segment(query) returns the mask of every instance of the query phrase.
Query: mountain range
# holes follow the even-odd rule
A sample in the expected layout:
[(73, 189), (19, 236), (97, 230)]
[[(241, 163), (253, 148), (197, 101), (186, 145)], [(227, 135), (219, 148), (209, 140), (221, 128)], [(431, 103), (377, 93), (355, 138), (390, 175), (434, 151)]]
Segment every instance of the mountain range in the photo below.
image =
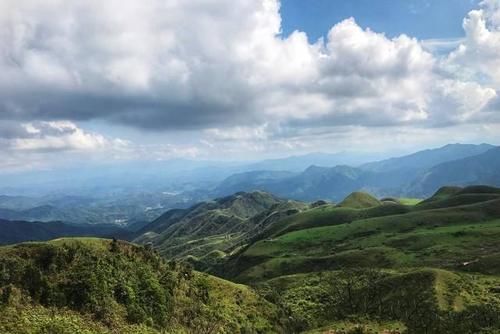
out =
[(350, 193), (357, 190), (366, 190), (380, 196), (398, 196), (427, 197), (442, 185), (453, 185), (462, 186), (472, 184), (481, 184), (500, 185), (500, 149), (489, 144), (474, 145), (452, 144), (437, 149), (421, 151), (410, 155), (364, 164), (358, 167), (344, 166), (329, 167), (311, 166), (299, 173), (268, 171), (256, 171), (234, 175), (221, 182), (215, 191), (216, 195), (220, 196), (237, 191), (261, 190), (270, 192), (279, 196), (301, 200), (312, 201), (321, 199), (340, 200)]
[[(48, 222), (59, 221), (69, 224), (115, 224), (135, 231), (170, 209), (186, 209), (198, 202), (231, 195), (238, 192), (265, 191), (279, 197), (303, 201), (316, 201), (321, 199), (338, 202), (353, 191), (367, 191), (381, 197), (393, 196), (422, 198), (431, 195), (435, 190), (444, 185), (462, 186), (472, 184), (499, 185), (500, 153), (497, 147), (487, 144), (474, 145), (464, 144), (451, 144), (440, 148), (421, 151), (408, 155), (367, 163), (368, 156), (347, 153), (331, 154), (316, 153), (307, 155), (249, 163), (233, 163), (174, 161), (170, 164), (166, 162), (145, 166), (143, 171), (136, 165), (125, 165), (115, 176), (108, 165), (99, 178), (97, 169), (82, 172), (81, 180), (77, 177), (72, 190), (60, 190), (54, 193), (31, 195), (8, 194), (0, 196), (0, 218), (7, 220)], [(38, 189), (40, 181), (32, 176), (22, 180), (26, 188), (33, 181), (33, 189)], [(67, 172), (59, 176), (64, 179)], [(6, 183), (18, 181), (14, 178)], [(119, 180), (123, 180), (123, 185), (119, 185)]]

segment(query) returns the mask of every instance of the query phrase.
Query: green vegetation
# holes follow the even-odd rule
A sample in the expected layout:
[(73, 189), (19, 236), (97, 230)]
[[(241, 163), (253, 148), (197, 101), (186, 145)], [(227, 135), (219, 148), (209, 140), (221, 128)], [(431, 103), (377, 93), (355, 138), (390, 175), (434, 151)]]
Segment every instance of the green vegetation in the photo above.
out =
[(337, 271), (313, 273), (279, 277), (260, 284), (260, 288), (267, 297), (289, 308), (295, 318), (296, 325), (304, 328), (325, 328), (339, 330), (348, 330), (354, 333), (369, 333), (374, 330), (378, 333), (389, 330), (412, 333), (491, 333), (492, 328), (500, 328), (500, 317), (497, 313), (500, 309), (500, 295), (490, 293), (500, 282), (500, 278), (456, 273), (433, 269), (410, 269), (402, 271), (364, 270), (357, 269)]
[(406, 205), (410, 206), (420, 204), (418, 203), (422, 202), (422, 199), (414, 198), (399, 198), (397, 199), (400, 204)]
[(332, 323), (329, 325), (309, 331), (303, 333), (308, 334), (342, 333), (351, 334), (362, 334), (367, 333), (371, 334), (376, 333), (382, 333), (386, 334), (401, 333), (406, 330), (406, 326), (400, 322), (372, 321), (361, 319), (357, 321), (340, 321)]
[[(377, 207), (361, 208), (356, 202), (367, 197), (362, 194), (353, 194), (348, 200), (354, 208), (324, 205), (288, 217), (270, 226), (245, 247), (231, 257), (220, 267), (215, 266), (212, 270), (234, 280), (258, 285), (268, 299), (290, 310), (296, 322), (296, 327), (305, 330), (316, 328), (355, 330), (380, 330), (379, 324), (385, 324), (387, 330), (395, 329), (390, 324), (409, 333), (490, 333), (500, 327), (500, 294), (494, 291), (500, 291), (500, 244), (500, 199), (498, 189), (484, 187), (442, 188), (431, 199), (405, 206), (398, 200), (383, 199)], [(350, 295), (350, 301), (345, 301), (339, 289)], [(376, 306), (367, 306), (378, 298), (381, 302)]]
[(204, 269), (222, 261), (224, 257), (245, 244), (256, 235), (262, 232), (265, 228), (286, 217), (297, 213), (310, 207), (305, 203), (278, 199), (271, 195), (263, 192), (255, 192), (251, 193), (241, 193), (198, 204), (189, 209), (183, 210), (172, 210), (166, 213), (140, 231), (140, 236), (133, 241), (143, 244), (152, 243), (159, 253), (167, 258), (186, 259), (198, 269)]
[[(338, 205), (322, 201), (311, 204), (282, 200), (261, 192), (248, 194), (242, 193), (197, 205), (189, 209), (170, 211), (144, 229), (136, 240), (146, 246), (100, 239), (60, 239), (45, 243), (28, 243), (0, 248), (0, 333), (14, 334), (105, 333), (358, 333), (413, 334), (500, 333), (500, 189), (481, 186), (463, 188), (444, 187), (427, 200), (388, 198), (379, 200), (365, 193), (353, 193)], [(251, 286), (237, 284), (212, 276), (208, 273)], [(207, 273), (192, 270), (192, 266)]]
[[(394, 268), (427, 266), (455, 270), (469, 270), (469, 268), (480, 268), (482, 261), (500, 254), (500, 247), (497, 242), (500, 237), (500, 199), (492, 199), (486, 196), (487, 200), (472, 204), (454, 206), (427, 210), (421, 204), (410, 208), (404, 213), (399, 205), (386, 204), (369, 210), (350, 210), (345, 208), (323, 207), (295, 215), (280, 223), (287, 223), (279, 229), (269, 229), (274, 233), (266, 233), (264, 238), (257, 240), (242, 251), (229, 262), (232, 267), (237, 268), (236, 278), (244, 282), (248, 280), (263, 279), (288, 274), (346, 267), (371, 267)], [(308, 220), (311, 215), (321, 218)], [(486, 273), (491, 273), (495, 269), (488, 268)], [(459, 201), (463, 194), (456, 194)], [(316, 228), (309, 222), (317, 222)], [(473, 264), (464, 266), (468, 261)]]
[(0, 332), (5, 334), (46, 333), (225, 333), (282, 332), (279, 309), (256, 295), (253, 291), (246, 287), (192, 271), (190, 267), (176, 262), (166, 262), (151, 250), (124, 242), (95, 239), (61, 239), (46, 243), (29, 243), (0, 248)]
[(367, 193), (359, 192), (354, 192), (344, 199), (339, 205), (341, 207), (346, 207), (358, 209), (375, 207), (381, 205), (381, 202), (374, 197)]

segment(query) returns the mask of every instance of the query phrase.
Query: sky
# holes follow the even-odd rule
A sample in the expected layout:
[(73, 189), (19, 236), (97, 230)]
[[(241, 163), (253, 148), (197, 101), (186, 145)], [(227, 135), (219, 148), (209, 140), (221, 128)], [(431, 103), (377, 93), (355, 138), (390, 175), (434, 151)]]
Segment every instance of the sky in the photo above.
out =
[(375, 31), (384, 33), (390, 38), (405, 34), (422, 40), (429, 39), (458, 39), (463, 37), (464, 33), (462, 25), (463, 18), (472, 10), (477, 9), (480, 0), (379, 0), (375, 1), (371, 0), (282, 0), (281, 13), (283, 19), (282, 26), (283, 33), (287, 35), (295, 30), (305, 31), (310, 41), (313, 42), (322, 37), (326, 38), (332, 24), (354, 17), (360, 26), (369, 28)]
[(234, 160), (259, 159), (322, 151), (402, 152), (454, 143), (500, 143), (500, 0), (400, 0), (191, 0), (112, 0), (106, 1), (46, 0), (3, 0), (0, 6), (0, 172), (50, 169), (69, 164), (172, 159), (177, 158)]

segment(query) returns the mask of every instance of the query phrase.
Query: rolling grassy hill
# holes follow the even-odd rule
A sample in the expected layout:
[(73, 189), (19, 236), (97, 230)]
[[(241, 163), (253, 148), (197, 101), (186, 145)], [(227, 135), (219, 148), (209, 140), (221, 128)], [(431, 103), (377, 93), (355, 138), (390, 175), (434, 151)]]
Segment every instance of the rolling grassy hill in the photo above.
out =
[[(443, 187), (426, 200), (390, 198), (378, 199), (368, 193), (354, 192), (338, 204), (325, 202), (305, 203), (280, 199), (263, 192), (241, 193), (198, 204), (188, 209), (172, 210), (142, 229), (136, 241), (146, 245), (138, 246), (125, 242), (96, 239), (62, 239), (44, 243), (28, 243), (0, 248), (0, 333), (24, 333), (23, 328), (35, 333), (320, 333), (331, 331), (345, 333), (394, 333), (421, 334), (500, 333), (500, 189), (486, 186), (463, 187)], [(208, 273), (193, 272), (191, 264)]]
[(358, 209), (369, 208), (379, 206), (382, 204), (379, 200), (369, 194), (361, 192), (354, 192), (345, 198), (338, 206), (351, 208)]
[(268, 226), (286, 216), (294, 214), (306, 208), (308, 204), (292, 201), (282, 200), (263, 192), (255, 192), (251, 193), (241, 193), (198, 204), (188, 209), (169, 211), (139, 231), (138, 236), (134, 241), (143, 244), (152, 243), (161, 254), (170, 258), (185, 258), (189, 256), (191, 261), (199, 268), (205, 268), (205, 262), (211, 263), (231, 252)]
[(459, 333), (498, 333), (500, 322), (497, 312), (500, 308), (499, 294), (491, 292), (496, 290), (500, 281), (498, 277), (465, 274), (437, 269), (420, 268), (403, 270), (356, 270), (330, 271), (282, 276), (259, 284), (258, 288), (270, 299), (290, 309), (302, 329), (318, 328), (307, 333), (326, 333), (330, 330), (352, 333), (425, 333), (454, 334)]
[(166, 262), (151, 250), (128, 243), (99, 239), (59, 239), (44, 243), (30, 243), (0, 247), (0, 333), (11, 334), (41, 333), (62, 334), (85, 333), (89, 334), (116, 333), (251, 333), (286, 332), (282, 313), (276, 306), (266, 301), (247, 287), (193, 271), (187, 266), (174, 262)]
[[(463, 270), (461, 263), (480, 259), (493, 253), (500, 255), (500, 249), (496, 242), (500, 236), (500, 196), (496, 193), (497, 189), (489, 188), (495, 193), (477, 193), (485, 188), (466, 188), (446, 198), (434, 201), (425, 201), (412, 207), (406, 207), (402, 205), (386, 204), (370, 209), (349, 209), (337, 207), (324, 207), (300, 213), (288, 219), (280, 229), (273, 228), (270, 233), (264, 233), (261, 239), (248, 246), (239, 256), (234, 266), (239, 269), (239, 279), (244, 281), (295, 273), (313, 271), (317, 269), (336, 269), (346, 267), (369, 267), (375, 264), (384, 268), (396, 268), (404, 266), (430, 266), (449, 269)], [(244, 269), (244, 262), (258, 264)], [(308, 220), (311, 215), (322, 217)]]
[(421, 202), (411, 201), (412, 205), (404, 205), (397, 199), (380, 201), (367, 194), (355, 193), (347, 197), (343, 206), (330, 204), (313, 207), (284, 218), (270, 225), (236, 252), (211, 268), (213, 272), (239, 282), (255, 284), (268, 299), (290, 310), (303, 331), (317, 328), (368, 332), (380, 330), (381, 326), (411, 333), (495, 333), (500, 327), (500, 245), (500, 189), (483, 186), (443, 188), (430, 198)]

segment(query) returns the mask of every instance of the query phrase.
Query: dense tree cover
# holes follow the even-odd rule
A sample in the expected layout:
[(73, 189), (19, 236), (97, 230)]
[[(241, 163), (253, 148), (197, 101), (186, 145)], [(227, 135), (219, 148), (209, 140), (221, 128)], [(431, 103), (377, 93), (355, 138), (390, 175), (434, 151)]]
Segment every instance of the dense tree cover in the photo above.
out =
[[(118, 241), (69, 239), (46, 243), (23, 244), (0, 249), (0, 302), (4, 310), (0, 314), (12, 313), (14, 308), (28, 317), (34, 314), (41, 317), (49, 310), (57, 313), (60, 321), (48, 321), (45, 327), (37, 329), (36, 333), (65, 333), (66, 322), (81, 322), (80, 328), (88, 330), (95, 326), (111, 329), (124, 328), (123, 333), (133, 327), (139, 333), (138, 327), (145, 333), (153, 332), (226, 333), (258, 333), (279, 330), (281, 322), (277, 308), (259, 298), (246, 288), (202, 274), (196, 273), (187, 265), (175, 262), (167, 262), (157, 255), (153, 250)], [(9, 320), (0, 315), (0, 333), (28, 333), (30, 328), (25, 328), (25, 332), (20, 332), (8, 326)]]

